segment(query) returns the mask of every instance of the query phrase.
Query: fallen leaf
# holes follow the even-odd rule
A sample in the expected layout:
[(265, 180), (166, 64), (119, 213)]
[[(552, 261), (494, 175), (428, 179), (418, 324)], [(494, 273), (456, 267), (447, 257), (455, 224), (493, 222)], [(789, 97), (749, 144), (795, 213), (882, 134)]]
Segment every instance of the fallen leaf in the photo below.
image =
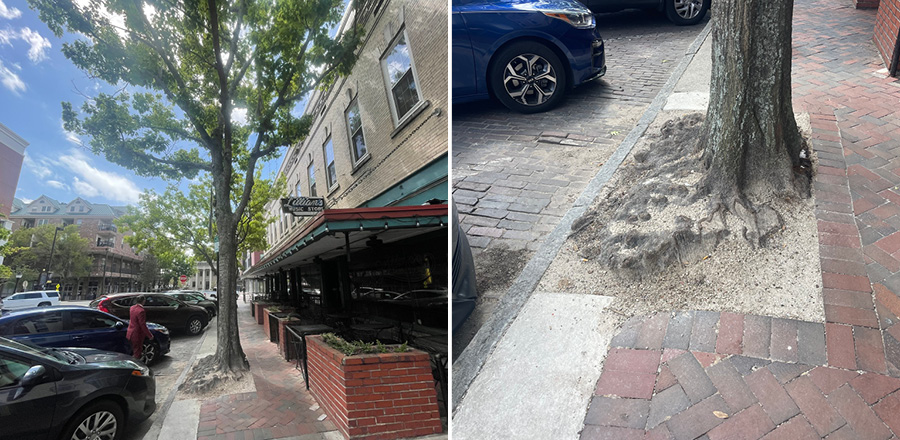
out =
[(701, 260), (704, 261), (710, 258), (710, 256), (708, 255), (706, 256)]
[(724, 419), (728, 418), (729, 416), (728, 414), (720, 411), (713, 411), (713, 413), (717, 418)]

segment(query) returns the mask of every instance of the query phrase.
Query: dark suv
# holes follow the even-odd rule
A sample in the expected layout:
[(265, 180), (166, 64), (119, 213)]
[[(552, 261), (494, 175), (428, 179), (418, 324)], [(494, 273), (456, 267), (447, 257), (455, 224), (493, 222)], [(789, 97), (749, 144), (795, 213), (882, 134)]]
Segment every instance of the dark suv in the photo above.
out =
[(199, 335), (209, 322), (209, 315), (203, 307), (187, 304), (171, 296), (161, 293), (126, 293), (108, 296), (97, 304), (98, 309), (124, 319), (129, 319), (130, 308), (134, 303), (136, 296), (143, 295), (146, 299), (144, 306), (147, 321), (160, 324), (172, 330), (183, 330), (191, 335)]
[(155, 380), (148, 368), (128, 355), (84, 348), (44, 348), (23, 344), (0, 337), (0, 439), (46, 439), (69, 438), (111, 439), (120, 438), (127, 424), (139, 423), (151, 415), (155, 409)]

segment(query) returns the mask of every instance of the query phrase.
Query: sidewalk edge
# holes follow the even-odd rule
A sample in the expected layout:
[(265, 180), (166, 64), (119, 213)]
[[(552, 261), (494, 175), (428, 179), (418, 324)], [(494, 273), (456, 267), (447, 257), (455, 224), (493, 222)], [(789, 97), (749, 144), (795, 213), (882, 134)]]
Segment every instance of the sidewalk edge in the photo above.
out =
[(627, 156), (649, 126), (662, 110), (666, 101), (685, 72), (702, 44), (711, 33), (711, 19), (686, 51), (678, 65), (660, 91), (638, 121), (636, 125), (588, 184), (532, 258), (503, 297), (493, 313), (479, 330), (468, 346), (452, 365), (451, 378), (452, 412), (458, 407), (494, 349), (533, 292), (544, 273), (565, 242), (574, 221), (581, 217)]

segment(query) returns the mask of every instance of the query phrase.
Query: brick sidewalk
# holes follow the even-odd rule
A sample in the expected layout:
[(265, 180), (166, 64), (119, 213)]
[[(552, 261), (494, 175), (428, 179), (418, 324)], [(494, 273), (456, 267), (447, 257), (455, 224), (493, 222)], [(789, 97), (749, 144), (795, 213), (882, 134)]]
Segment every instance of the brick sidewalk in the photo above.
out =
[[(764, 317), (710, 312), (676, 312), (632, 319), (614, 339), (585, 420), (582, 439), (820, 439), (895, 439), (900, 432), (900, 278), (900, 110), (900, 89), (897, 82), (878, 74), (884, 66), (871, 41), (875, 12), (853, 9), (851, 0), (796, 0), (794, 14), (793, 102), (796, 110), (811, 114), (813, 146), (819, 160), (815, 191), (826, 324)], [(722, 411), (728, 418), (718, 418), (712, 411)]]
[(250, 314), (249, 307), (239, 307), (238, 316), (243, 349), (249, 359), (256, 392), (226, 395), (202, 402), (198, 434), (198, 440), (249, 440), (272, 439), (336, 431), (337, 427), (325, 415), (306, 388), (301, 371), (294, 369), (294, 363), (285, 361), (274, 344), (269, 341), (262, 328)]

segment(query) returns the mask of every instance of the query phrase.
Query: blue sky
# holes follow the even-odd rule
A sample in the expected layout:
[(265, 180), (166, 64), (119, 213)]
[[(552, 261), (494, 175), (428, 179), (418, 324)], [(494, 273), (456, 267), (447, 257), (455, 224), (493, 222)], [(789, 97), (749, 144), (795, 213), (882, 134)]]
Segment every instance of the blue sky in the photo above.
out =
[[(39, 19), (37, 13), (29, 9), (26, 0), (0, 0), (0, 122), (29, 142), (15, 197), (27, 200), (35, 199), (43, 194), (66, 203), (78, 196), (95, 203), (131, 204), (136, 202), (140, 193), (148, 189), (162, 191), (168, 183), (162, 179), (142, 177), (99, 156), (79, 144), (82, 140), (63, 130), (61, 119), (61, 101), (69, 101), (78, 109), (84, 100), (82, 94), (92, 96), (100, 91), (113, 92), (112, 87), (98, 80), (93, 80), (67, 60), (61, 52), (62, 42), (71, 41), (71, 37), (56, 38)], [(273, 160), (263, 166), (265, 176), (277, 170), (281, 160)]]

